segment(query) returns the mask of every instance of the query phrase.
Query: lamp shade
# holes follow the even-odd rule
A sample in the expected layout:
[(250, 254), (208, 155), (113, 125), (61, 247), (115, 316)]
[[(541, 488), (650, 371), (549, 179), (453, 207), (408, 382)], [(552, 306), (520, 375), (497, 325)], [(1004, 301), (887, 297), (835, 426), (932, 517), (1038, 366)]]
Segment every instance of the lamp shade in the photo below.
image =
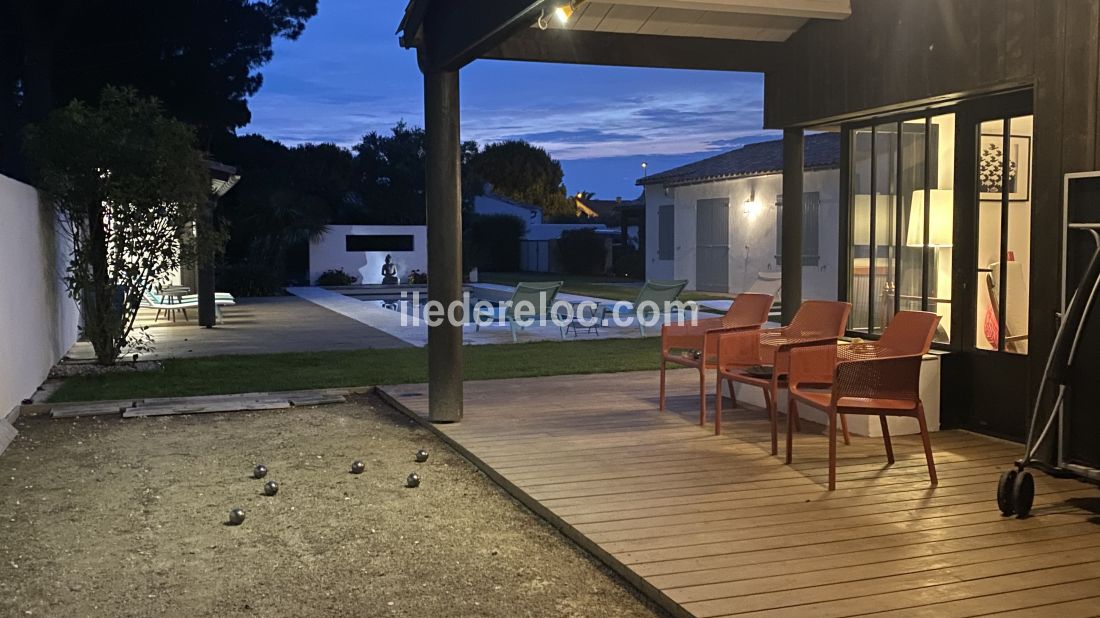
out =
[(924, 227), (926, 196), (930, 207), (928, 245), (932, 247), (950, 247), (953, 243), (953, 191), (949, 189), (932, 189), (927, 192), (923, 190), (914, 191), (912, 197), (906, 242), (908, 246), (925, 247), (924, 237), (925, 233)]
[[(853, 196), (852, 213), (852, 241), (854, 245), (870, 245), (871, 241), (870, 234), (871, 227), (870, 216), (871, 210), (870, 205), (872, 196), (865, 194), (857, 194)], [(894, 235), (891, 223), (891, 213), (894, 196), (889, 194), (878, 194), (876, 198), (875, 221), (875, 243), (880, 246), (893, 244)]]

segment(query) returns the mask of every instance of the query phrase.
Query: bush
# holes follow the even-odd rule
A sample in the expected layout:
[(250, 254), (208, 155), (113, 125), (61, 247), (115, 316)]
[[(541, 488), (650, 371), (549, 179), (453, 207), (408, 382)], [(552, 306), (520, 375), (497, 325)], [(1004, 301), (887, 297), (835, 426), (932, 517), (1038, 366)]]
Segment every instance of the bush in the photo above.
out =
[(69, 296), (82, 306), (83, 334), (91, 342), (98, 364), (111, 365), (127, 349), (149, 351), (151, 339), (143, 328), (135, 335), (134, 322), (145, 291), (166, 281), (185, 262), (193, 263), (198, 257), (210, 260), (219, 248), (210, 243), (195, 243), (178, 232), (193, 222), (209, 197), (210, 177), (193, 128), (167, 115), (157, 100), (140, 96), (135, 90), (106, 87), (97, 106), (75, 101), (53, 112), (39, 124), (28, 128), (26, 143), (28, 158), (44, 204), (52, 206), (72, 244), (64, 279)]
[(604, 274), (607, 255), (606, 240), (593, 229), (565, 230), (557, 241), (561, 263), (567, 273), (581, 275)]
[(520, 262), (520, 240), (526, 232), (526, 223), (520, 218), (509, 215), (473, 215), (467, 230), (465, 252), (470, 258), (466, 265), (468, 268), (476, 267), (483, 271), (500, 272), (513, 272), (519, 270)]
[(622, 247), (618, 247), (613, 253), (612, 271), (616, 276), (625, 277), (642, 280), (644, 279), (645, 264), (642, 252), (636, 249)]
[(347, 273), (341, 268), (326, 270), (318, 277), (316, 284), (320, 286), (346, 286), (356, 284), (359, 279)]
[(218, 291), (225, 291), (239, 297), (281, 296), (285, 293), (284, 284), (285, 278), (283, 272), (279, 269), (249, 261), (245, 261), (224, 266), (217, 272), (216, 285)]

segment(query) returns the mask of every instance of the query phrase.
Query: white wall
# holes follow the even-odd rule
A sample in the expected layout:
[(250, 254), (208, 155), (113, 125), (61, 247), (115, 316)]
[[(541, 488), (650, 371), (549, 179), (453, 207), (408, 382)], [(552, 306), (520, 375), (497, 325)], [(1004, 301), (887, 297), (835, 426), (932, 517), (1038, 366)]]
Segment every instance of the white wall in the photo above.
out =
[(79, 314), (77, 304), (68, 297), (62, 280), (68, 260), (70, 242), (58, 224), (53, 211), (40, 205), (36, 191), (32, 187), (0, 175), (0, 353), (0, 417), (5, 414), (24, 399), (30, 397), (45, 379), (50, 369), (70, 348), (77, 339)]
[(522, 206), (516, 204), (492, 195), (479, 195), (474, 198), (474, 213), (481, 215), (511, 215), (519, 218), (529, 225), (538, 224), (544, 222), (541, 209)]
[[(412, 270), (427, 271), (427, 239), (425, 226), (392, 226), (331, 225), (327, 233), (318, 240), (311, 242), (309, 254), (310, 283), (316, 283), (317, 278), (325, 271), (340, 268), (350, 275), (358, 278), (358, 283), (382, 283), (381, 271), (386, 254), (391, 255), (397, 267), (397, 275), (403, 283)], [(349, 235), (413, 235), (414, 250), (410, 252), (381, 251), (377, 252), (347, 252), (345, 238)]]
[[(646, 241), (647, 279), (687, 279), (692, 290), (695, 286), (696, 264), (696, 204), (700, 199), (729, 198), (729, 293), (736, 293), (747, 290), (757, 278), (759, 272), (780, 270), (780, 265), (776, 261), (776, 197), (782, 193), (782, 174), (763, 175), (664, 188), (658, 185), (646, 186)], [(807, 171), (804, 176), (804, 191), (820, 193), (818, 265), (803, 267), (803, 299), (836, 299), (837, 293), (839, 170)], [(659, 205), (674, 203), (675, 260), (657, 260), (659, 232), (658, 215)], [(745, 202), (755, 196), (756, 209), (746, 214)]]

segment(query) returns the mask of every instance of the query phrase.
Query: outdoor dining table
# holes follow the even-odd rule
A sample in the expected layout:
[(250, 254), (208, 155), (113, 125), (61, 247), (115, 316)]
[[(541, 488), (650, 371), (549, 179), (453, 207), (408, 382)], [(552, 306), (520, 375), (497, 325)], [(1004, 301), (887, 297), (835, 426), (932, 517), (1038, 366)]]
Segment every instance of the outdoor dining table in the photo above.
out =
[[(190, 288), (186, 286), (167, 286), (160, 289), (160, 294), (164, 299), (166, 304), (182, 304), (182, 296), (191, 292)], [(175, 315), (177, 310), (169, 309), (167, 313), (172, 322), (176, 321)], [(186, 308), (181, 307), (179, 310), (183, 313), (186, 322), (190, 320), (186, 312)]]

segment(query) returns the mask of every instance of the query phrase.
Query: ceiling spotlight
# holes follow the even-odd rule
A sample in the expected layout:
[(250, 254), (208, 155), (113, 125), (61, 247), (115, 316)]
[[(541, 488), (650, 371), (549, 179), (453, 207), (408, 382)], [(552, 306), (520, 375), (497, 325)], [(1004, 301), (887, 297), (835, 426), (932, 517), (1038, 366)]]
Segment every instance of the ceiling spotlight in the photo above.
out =
[(555, 15), (560, 23), (563, 25), (567, 23), (569, 19), (575, 12), (575, 6), (573, 2), (569, 2), (568, 4), (560, 5), (555, 11)]
[[(556, 8), (551, 9), (551, 11), (558, 21), (560, 25), (564, 26), (573, 15), (575, 13), (577, 5), (584, 1), (582, 0), (570, 0), (560, 3)], [(543, 30), (548, 29), (550, 20), (544, 8), (537, 21), (538, 27)]]

